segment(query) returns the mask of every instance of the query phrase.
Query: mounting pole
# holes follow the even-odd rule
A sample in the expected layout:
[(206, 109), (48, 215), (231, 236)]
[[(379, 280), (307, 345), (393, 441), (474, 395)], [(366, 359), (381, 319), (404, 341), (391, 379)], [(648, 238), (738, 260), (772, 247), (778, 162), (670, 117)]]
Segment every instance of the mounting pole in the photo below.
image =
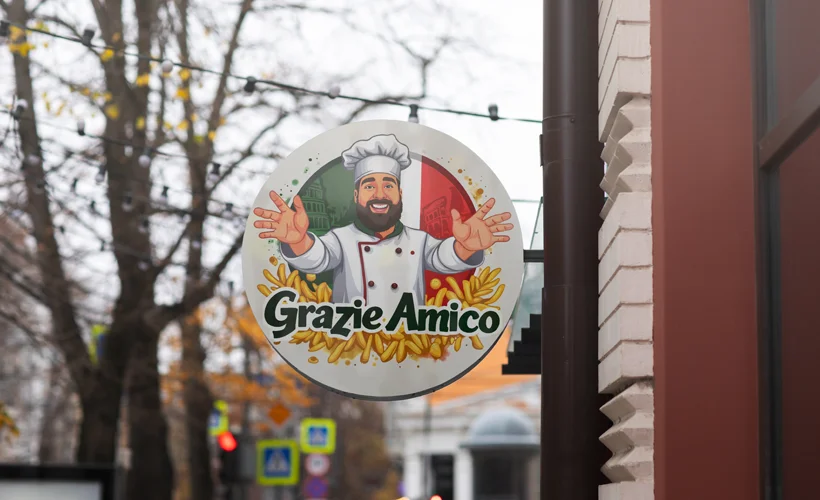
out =
[(597, 387), (597, 233), (601, 223), (599, 214), (603, 204), (603, 191), (598, 187), (604, 172), (597, 126), (597, 39), (597, 0), (544, 0), (544, 53), (543, 122), (541, 144), (544, 205), (544, 287), (542, 297), (542, 363), (541, 498), (545, 500), (597, 500), (598, 485), (604, 482), (600, 469), (606, 459), (605, 449), (597, 439), (604, 430)]

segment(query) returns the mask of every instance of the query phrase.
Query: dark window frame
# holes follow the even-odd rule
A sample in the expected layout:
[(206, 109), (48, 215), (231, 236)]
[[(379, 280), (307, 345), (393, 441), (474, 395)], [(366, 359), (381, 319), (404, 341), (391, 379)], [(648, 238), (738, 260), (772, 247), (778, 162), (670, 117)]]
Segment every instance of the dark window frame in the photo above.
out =
[(777, 116), (776, 73), (769, 70), (772, 62), (771, 52), (774, 41), (774, 27), (768, 18), (772, 15), (775, 0), (751, 0), (754, 106), (755, 161), (754, 172), (757, 206), (757, 266), (759, 326), (760, 438), (761, 499), (766, 500), (783, 500), (782, 449), (782, 356), (781, 307), (779, 166), (820, 127), (820, 75), (789, 108), (783, 112), (775, 124), (773, 118)]

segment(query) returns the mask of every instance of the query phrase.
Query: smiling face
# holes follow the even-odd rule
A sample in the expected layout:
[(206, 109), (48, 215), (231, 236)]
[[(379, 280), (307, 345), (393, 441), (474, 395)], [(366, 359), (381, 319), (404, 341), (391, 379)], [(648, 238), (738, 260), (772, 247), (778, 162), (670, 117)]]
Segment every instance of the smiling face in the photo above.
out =
[(354, 200), (356, 204), (356, 212), (363, 225), (373, 231), (378, 232), (386, 231), (394, 226), (400, 218), (402, 209), (401, 191), (398, 181), (394, 176), (387, 174), (371, 174), (362, 178), (354, 192)]

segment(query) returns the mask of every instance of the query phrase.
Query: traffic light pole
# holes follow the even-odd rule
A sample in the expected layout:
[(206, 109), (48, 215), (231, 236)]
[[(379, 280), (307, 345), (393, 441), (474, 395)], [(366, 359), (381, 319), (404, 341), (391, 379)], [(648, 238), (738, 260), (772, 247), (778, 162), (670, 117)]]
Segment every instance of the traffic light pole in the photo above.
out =
[(544, 286), (542, 296), (542, 353), (541, 498), (545, 500), (596, 500), (601, 477), (600, 468), (606, 459), (598, 437), (605, 428), (597, 388), (597, 240), (603, 197), (599, 184), (604, 172), (597, 132), (597, 0), (544, 0), (544, 59), (543, 120), (541, 146), (544, 204)]

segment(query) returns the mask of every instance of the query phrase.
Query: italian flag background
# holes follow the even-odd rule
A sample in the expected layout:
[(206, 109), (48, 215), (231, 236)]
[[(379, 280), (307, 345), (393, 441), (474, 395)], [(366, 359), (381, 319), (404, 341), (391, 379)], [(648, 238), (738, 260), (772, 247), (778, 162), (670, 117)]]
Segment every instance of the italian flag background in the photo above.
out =
[[(457, 210), (464, 221), (475, 213), (476, 208), (472, 198), (453, 174), (432, 159), (413, 154), (413, 164), (402, 172), (400, 183), (404, 207), (401, 220), (406, 226), (423, 230), (435, 238), (444, 239), (452, 236), (452, 224), (451, 209)], [(301, 188), (298, 193), (302, 199), (310, 220), (310, 231), (320, 236), (332, 229), (350, 224), (356, 218), (353, 197), (353, 172), (344, 169), (341, 158), (337, 158), (316, 171)], [(446, 276), (426, 271), (427, 297), (435, 295), (436, 291), (431, 288), (430, 283), (436, 277), (444, 284)], [(332, 288), (332, 272), (317, 276), (317, 282), (325, 282)], [(462, 280), (468, 279), (473, 272), (469, 271), (451, 276), (460, 284)]]

